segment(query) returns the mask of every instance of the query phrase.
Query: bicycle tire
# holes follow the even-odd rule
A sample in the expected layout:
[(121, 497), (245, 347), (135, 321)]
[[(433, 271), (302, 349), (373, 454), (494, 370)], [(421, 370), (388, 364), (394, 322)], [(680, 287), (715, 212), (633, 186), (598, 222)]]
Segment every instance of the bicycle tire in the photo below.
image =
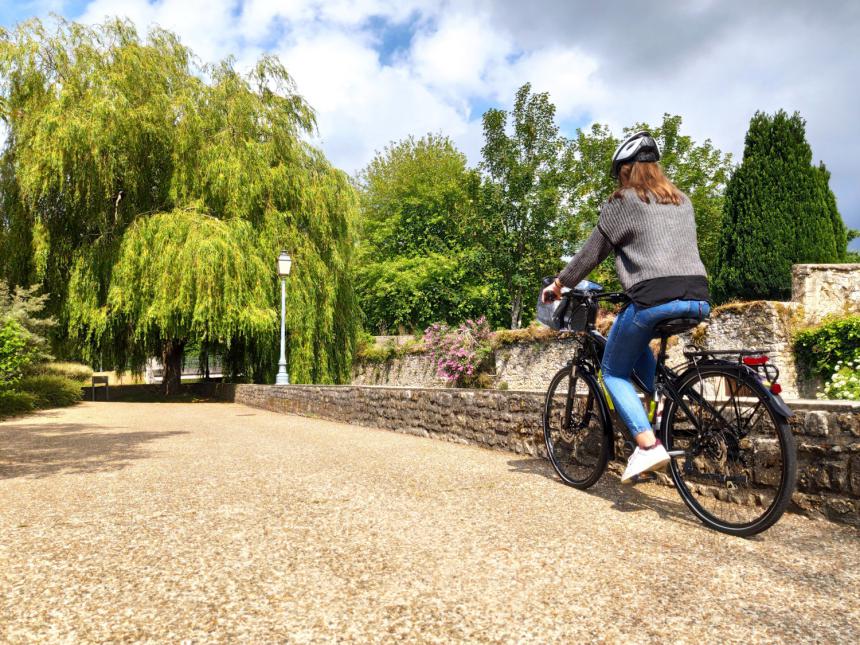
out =
[[(595, 484), (604, 472), (610, 455), (612, 436), (611, 422), (596, 380), (593, 376), (576, 367), (565, 367), (555, 374), (548, 389), (544, 406), (543, 423), (547, 455), (555, 470), (564, 483), (579, 489), (586, 489)], [(566, 414), (569, 392), (585, 394), (574, 398), (570, 408), (570, 415)], [(564, 427), (564, 416), (568, 416), (568, 428)]]
[(795, 440), (785, 419), (777, 410), (754, 375), (746, 373), (734, 363), (692, 367), (678, 378), (675, 388), (692, 415), (697, 417), (701, 429), (697, 430), (687, 414), (676, 402), (668, 399), (661, 426), (662, 440), (668, 451), (684, 449), (685, 455), (672, 457), (669, 471), (683, 501), (704, 524), (715, 530), (735, 536), (748, 537), (768, 529), (781, 517), (789, 503), (795, 486), (797, 464)]

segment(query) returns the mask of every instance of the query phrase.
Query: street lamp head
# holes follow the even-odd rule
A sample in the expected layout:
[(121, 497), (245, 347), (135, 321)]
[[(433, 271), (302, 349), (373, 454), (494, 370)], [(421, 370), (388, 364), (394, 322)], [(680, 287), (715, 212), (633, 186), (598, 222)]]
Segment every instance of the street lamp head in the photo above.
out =
[(280, 253), (278, 260), (278, 275), (281, 277), (287, 277), (290, 273), (292, 261), (290, 256), (285, 250)]

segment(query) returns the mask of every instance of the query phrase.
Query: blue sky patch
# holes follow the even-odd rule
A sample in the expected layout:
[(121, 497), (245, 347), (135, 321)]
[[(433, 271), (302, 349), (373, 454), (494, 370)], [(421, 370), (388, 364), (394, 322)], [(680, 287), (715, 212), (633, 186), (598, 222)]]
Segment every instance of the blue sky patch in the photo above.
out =
[[(7, 28), (12, 28), (20, 22), (41, 14), (44, 9), (44, 4), (33, 0), (23, 0), (25, 1), (0, 2), (0, 26)], [(73, 20), (83, 14), (90, 0), (66, 0), (55, 9), (55, 13), (61, 15), (67, 19)]]
[(377, 49), (381, 64), (389, 66), (393, 64), (397, 57), (410, 49), (413, 38), (417, 30), (420, 17), (417, 13), (413, 13), (405, 22), (392, 22), (382, 16), (372, 16), (364, 23), (364, 28), (372, 34), (378, 43)]

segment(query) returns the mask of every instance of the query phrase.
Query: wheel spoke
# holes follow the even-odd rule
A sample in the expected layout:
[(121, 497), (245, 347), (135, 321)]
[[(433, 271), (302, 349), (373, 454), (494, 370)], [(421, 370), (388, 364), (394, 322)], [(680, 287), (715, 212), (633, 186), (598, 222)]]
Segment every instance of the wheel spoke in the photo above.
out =
[(697, 419), (697, 424), (678, 404), (671, 404), (666, 421), (666, 442), (674, 454), (670, 472), (685, 502), (705, 522), (715, 528), (744, 535), (763, 530), (778, 518), (787, 503), (793, 483), (795, 464), (790, 433), (784, 423), (778, 420), (765, 396), (730, 368), (708, 367), (682, 379), (678, 386), (679, 396)]
[(605, 421), (600, 409), (598, 396), (588, 381), (577, 376), (571, 377), (568, 370), (556, 375), (548, 392), (544, 416), (544, 430), (548, 456), (559, 475), (566, 483), (583, 488), (590, 486), (597, 480), (605, 467), (609, 449), (604, 427)]

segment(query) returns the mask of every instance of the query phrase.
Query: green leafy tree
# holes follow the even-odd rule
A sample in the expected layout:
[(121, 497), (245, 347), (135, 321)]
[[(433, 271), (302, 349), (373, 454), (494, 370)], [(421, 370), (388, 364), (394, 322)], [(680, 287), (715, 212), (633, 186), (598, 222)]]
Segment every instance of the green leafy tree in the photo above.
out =
[(7, 389), (15, 385), (28, 367), (39, 361), (51, 359), (46, 335), (54, 325), (54, 320), (42, 316), (47, 296), (37, 294), (39, 285), (28, 288), (18, 287), (14, 291), (10, 291), (6, 282), (0, 279), (0, 389)]
[(431, 134), (419, 139), (411, 137), (392, 144), (379, 153), (358, 176), (361, 197), (362, 235), (356, 281), (359, 298), (368, 329), (381, 333), (396, 330), (422, 331), (430, 323), (441, 321), (453, 323), (500, 308), (481, 271), (480, 250), (465, 247), (462, 232), (465, 221), (474, 209), (468, 187), (475, 181), (474, 173), (467, 169), (465, 157), (447, 137)]
[(0, 318), (0, 397), (4, 390), (14, 387), (20, 379), (25, 369), (34, 362), (35, 358), (27, 346), (26, 332), (20, 324), (11, 318)]
[(536, 295), (541, 276), (556, 272), (564, 246), (561, 234), (565, 153), (567, 142), (559, 133), (555, 120), (555, 108), (546, 93), (532, 94), (530, 84), (525, 84), (517, 92), (512, 113), (498, 109), (490, 109), (483, 116), (484, 143), (481, 167), (484, 176), (479, 191), (481, 205), (469, 230), (473, 240), (485, 249), (489, 277), (501, 287), (509, 303), (511, 328), (520, 328), (523, 319), (529, 320), (535, 306), (531, 299)]
[(846, 260), (847, 234), (828, 183), (830, 175), (823, 166), (812, 166), (812, 153), (805, 136), (805, 122), (797, 112), (790, 116), (782, 110), (773, 115), (758, 112), (752, 117), (746, 137), (743, 161), (729, 181), (725, 199), (725, 217), (719, 244), (718, 268), (716, 272), (715, 291), (718, 299), (741, 298), (786, 299), (791, 288), (791, 265), (797, 263), (838, 262)]
[(26, 348), (26, 354), (34, 361), (44, 361), (52, 358), (49, 345), (48, 336), (56, 323), (52, 318), (45, 316), (44, 311), (48, 297), (47, 295), (38, 293), (41, 289), (41, 285), (34, 285), (30, 287), (18, 287), (13, 290), (9, 289), (8, 284), (0, 279), (0, 320), (10, 320), (15, 323)]
[(276, 334), (277, 281), (273, 269), (278, 250), (288, 248), (296, 262), (288, 283), (291, 373), (296, 382), (333, 382), (348, 379), (358, 317), (352, 277), (357, 199), (346, 175), (335, 169), (303, 138), (315, 128), (313, 111), (297, 93), (289, 74), (275, 58), (263, 57), (249, 74), (237, 73), (231, 60), (202, 67), (172, 33), (155, 28), (144, 41), (129, 23), (116, 20), (94, 28), (62, 21), (52, 34), (37, 20), (0, 34), (0, 113), (8, 130), (0, 161), (2, 270), (15, 285), (42, 280), (51, 295), (49, 309), (59, 320), (58, 344), (65, 352), (120, 369), (140, 369), (149, 354), (165, 360), (167, 391), (177, 386), (183, 350), (191, 342), (223, 355), (237, 379), (270, 379), (275, 357), (271, 340)]
[[(564, 185), (569, 211), (560, 224), (564, 253), (569, 256), (574, 255), (583, 241), (589, 236), (596, 225), (601, 207), (617, 187), (617, 182), (611, 176), (609, 171), (612, 156), (619, 142), (611, 133), (608, 126), (594, 123), (587, 132), (578, 128), (566, 151)], [(608, 288), (620, 289), (614, 265), (613, 253), (590, 274), (592, 279)]]

